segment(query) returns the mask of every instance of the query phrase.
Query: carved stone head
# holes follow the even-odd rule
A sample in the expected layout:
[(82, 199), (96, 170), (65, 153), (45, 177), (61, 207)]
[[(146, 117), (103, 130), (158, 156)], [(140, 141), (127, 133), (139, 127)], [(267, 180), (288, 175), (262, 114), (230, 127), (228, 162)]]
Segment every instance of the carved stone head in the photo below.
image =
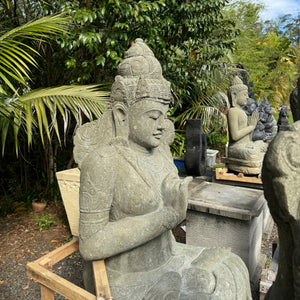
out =
[(231, 85), (228, 90), (228, 96), (230, 103), (232, 107), (239, 106), (244, 106), (247, 104), (248, 94), (248, 87), (245, 85), (244, 85), (242, 80), (237, 76), (236, 75), (231, 84)]
[(170, 83), (163, 78), (161, 65), (155, 57), (153, 53), (148, 46), (144, 43), (142, 39), (138, 38), (125, 54), (125, 59), (120, 64), (118, 68), (118, 74), (115, 78), (115, 81), (112, 86), (110, 106), (112, 107), (117, 103), (123, 103), (128, 107), (138, 101), (142, 101), (146, 99), (150, 99), (164, 103), (169, 104), (171, 97)]

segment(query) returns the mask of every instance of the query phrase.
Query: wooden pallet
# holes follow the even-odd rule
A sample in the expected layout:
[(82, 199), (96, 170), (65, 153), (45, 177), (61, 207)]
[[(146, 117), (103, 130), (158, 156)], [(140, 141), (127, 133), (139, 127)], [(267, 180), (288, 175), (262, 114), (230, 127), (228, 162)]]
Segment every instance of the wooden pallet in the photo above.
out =
[(79, 169), (72, 169), (63, 171), (57, 173), (57, 177), (68, 219), (73, 237), (72, 241), (56, 249), (35, 261), (27, 264), (27, 272), (28, 276), (38, 282), (41, 288), (41, 300), (54, 300), (54, 294), (57, 293), (71, 300), (107, 300), (112, 299), (109, 286), (104, 260), (92, 261), (96, 295), (94, 295), (76, 285), (57, 275), (52, 272), (52, 266), (74, 252), (79, 250), (78, 232), (79, 218), (79, 189), (80, 173)]
[(72, 241), (58, 248), (35, 261), (27, 264), (27, 275), (39, 283), (41, 288), (41, 299), (46, 300), (54, 300), (54, 294), (57, 293), (71, 300), (105, 300), (112, 299), (111, 297), (105, 266), (103, 260), (93, 261), (94, 279), (95, 280), (96, 296), (79, 287), (63, 278), (53, 273), (52, 270), (53, 265), (57, 263), (69, 255), (78, 250), (78, 237), (74, 237)]
[(218, 180), (225, 180), (232, 181), (249, 183), (262, 184), (261, 175), (260, 173), (257, 177), (249, 176), (248, 176), (242, 173), (240, 173), (236, 175), (232, 173), (228, 173), (228, 169), (226, 168), (217, 168), (215, 171), (217, 181)]

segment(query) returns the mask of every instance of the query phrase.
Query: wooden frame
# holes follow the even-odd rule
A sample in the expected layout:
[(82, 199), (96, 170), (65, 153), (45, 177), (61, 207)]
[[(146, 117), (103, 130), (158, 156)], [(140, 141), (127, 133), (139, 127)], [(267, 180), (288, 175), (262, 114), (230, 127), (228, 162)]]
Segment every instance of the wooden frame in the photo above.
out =
[(74, 237), (70, 242), (58, 248), (35, 261), (27, 264), (27, 275), (41, 284), (41, 300), (54, 300), (54, 296), (55, 292), (58, 293), (71, 300), (107, 300), (112, 299), (111, 296), (104, 262), (103, 260), (97, 261), (93, 261), (93, 267), (95, 280), (96, 296), (79, 287), (63, 278), (53, 273), (52, 270), (53, 265), (60, 261), (69, 255), (78, 250), (79, 246), (78, 237)]
[(261, 174), (260, 173), (257, 177), (253, 177), (245, 175), (242, 173), (238, 173), (240, 174), (236, 175), (232, 173), (228, 173), (228, 169), (226, 168), (216, 168), (215, 172), (217, 181), (218, 180), (226, 180), (240, 182), (251, 183), (258, 184), (262, 184)]

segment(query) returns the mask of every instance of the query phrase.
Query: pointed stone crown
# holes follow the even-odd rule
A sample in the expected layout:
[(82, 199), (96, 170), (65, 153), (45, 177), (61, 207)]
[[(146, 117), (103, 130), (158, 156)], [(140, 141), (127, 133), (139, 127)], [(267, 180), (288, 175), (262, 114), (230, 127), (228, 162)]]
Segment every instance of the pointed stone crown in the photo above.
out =
[(161, 65), (155, 57), (153, 53), (148, 46), (144, 43), (142, 39), (138, 38), (132, 46), (126, 51), (125, 58), (119, 65), (118, 70), (118, 74), (115, 78), (115, 81), (112, 86), (111, 97), (111, 106), (116, 102), (123, 102), (129, 106), (138, 101), (149, 98), (164, 103), (168, 104), (171, 98), (171, 94), (170, 83), (163, 78)]
[(238, 76), (235, 76), (229, 88), (230, 93), (231, 92), (234, 91), (245, 90), (243, 89), (248, 89), (248, 88)]

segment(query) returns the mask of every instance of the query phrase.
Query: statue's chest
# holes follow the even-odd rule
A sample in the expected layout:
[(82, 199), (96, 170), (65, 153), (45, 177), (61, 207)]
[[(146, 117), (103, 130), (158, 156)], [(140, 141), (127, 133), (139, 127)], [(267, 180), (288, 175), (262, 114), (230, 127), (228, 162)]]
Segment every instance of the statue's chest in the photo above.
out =
[(118, 171), (117, 181), (115, 183), (114, 199), (113, 200), (111, 213), (114, 219), (118, 219), (123, 217), (141, 215), (154, 211), (162, 205), (162, 200), (159, 181), (161, 180), (155, 180), (158, 178), (153, 178), (152, 172), (148, 170), (143, 170), (142, 166), (136, 166), (139, 168), (135, 168), (130, 165), (125, 163), (125, 168), (121, 167)]
[(239, 114), (238, 123), (239, 129), (241, 129), (247, 126), (248, 120), (248, 119), (247, 115), (243, 112)]

